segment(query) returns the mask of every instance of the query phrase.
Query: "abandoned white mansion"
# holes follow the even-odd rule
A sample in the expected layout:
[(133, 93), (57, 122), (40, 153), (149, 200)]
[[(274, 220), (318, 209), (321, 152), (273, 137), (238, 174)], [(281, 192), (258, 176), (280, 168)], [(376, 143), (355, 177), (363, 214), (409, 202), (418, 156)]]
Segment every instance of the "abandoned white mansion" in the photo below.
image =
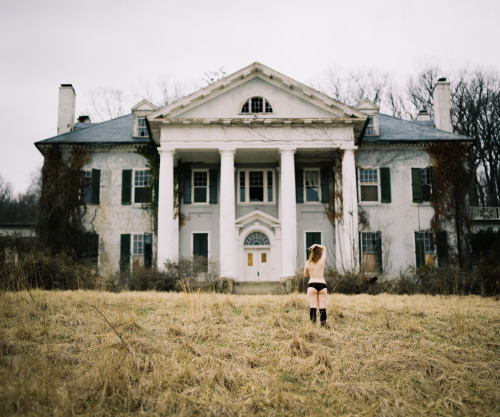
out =
[[(259, 63), (255, 63), (165, 107), (159, 109), (144, 99), (132, 109), (132, 114), (98, 124), (74, 123), (75, 93), (71, 84), (60, 87), (58, 136), (35, 143), (41, 152), (56, 143), (64, 148), (81, 147), (91, 156), (83, 172), (90, 180), (82, 195), (86, 205), (86, 225), (98, 240), (99, 268), (103, 274), (156, 263), (160, 269), (166, 261), (193, 256), (205, 256), (220, 266), (220, 276), (243, 281), (279, 281), (292, 276), (304, 265), (307, 247), (313, 243), (325, 244), (328, 252), (327, 264), (339, 270), (358, 270), (390, 276), (410, 266), (442, 261), (453, 247), (455, 238), (452, 229), (433, 234), (430, 229), (433, 212), (430, 202), (433, 197), (432, 170), (426, 146), (436, 141), (461, 142), (471, 140), (452, 133), (449, 83), (441, 79), (434, 88), (435, 121), (422, 114), (415, 123), (378, 113), (379, 107), (366, 99), (350, 107)], [(156, 145), (160, 156), (159, 187), (152, 193), (149, 187), (151, 176), (146, 159), (136, 151), (151, 142)], [(142, 207), (153, 198), (158, 200), (157, 231), (152, 216)]]

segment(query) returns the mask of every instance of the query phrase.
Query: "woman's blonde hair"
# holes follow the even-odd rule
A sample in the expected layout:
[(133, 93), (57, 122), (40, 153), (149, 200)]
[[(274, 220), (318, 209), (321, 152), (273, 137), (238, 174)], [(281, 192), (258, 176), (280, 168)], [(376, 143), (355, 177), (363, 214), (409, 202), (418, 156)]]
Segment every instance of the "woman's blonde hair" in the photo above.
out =
[(309, 262), (314, 263), (318, 262), (321, 258), (323, 249), (321, 247), (315, 246), (310, 252), (309, 258)]

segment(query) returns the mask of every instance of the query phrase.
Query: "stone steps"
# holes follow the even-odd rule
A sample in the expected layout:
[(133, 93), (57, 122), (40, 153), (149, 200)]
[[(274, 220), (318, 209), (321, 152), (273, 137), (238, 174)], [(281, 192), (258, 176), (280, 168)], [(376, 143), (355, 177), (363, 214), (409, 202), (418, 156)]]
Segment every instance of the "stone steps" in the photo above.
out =
[(233, 294), (250, 295), (277, 294), (281, 294), (285, 292), (285, 287), (281, 282), (277, 281), (236, 281), (233, 285)]

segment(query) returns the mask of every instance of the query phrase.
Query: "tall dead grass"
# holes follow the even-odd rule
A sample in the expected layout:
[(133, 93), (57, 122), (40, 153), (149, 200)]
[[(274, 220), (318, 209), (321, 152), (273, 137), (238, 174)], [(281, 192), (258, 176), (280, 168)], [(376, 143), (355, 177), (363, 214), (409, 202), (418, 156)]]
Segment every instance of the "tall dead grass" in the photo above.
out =
[(309, 323), (306, 297), (297, 293), (278, 296), (240, 296), (209, 293), (125, 293), (115, 294), (85, 291), (36, 291), (0, 294), (0, 414), (4, 416), (77, 415), (108, 416), (112, 415), (185, 416), (293, 415), (314, 416), (328, 415), (393, 416), (422, 415), (499, 415), (500, 343), (499, 303), (492, 298), (382, 295), (330, 295), (328, 301), (328, 323), (325, 329)]

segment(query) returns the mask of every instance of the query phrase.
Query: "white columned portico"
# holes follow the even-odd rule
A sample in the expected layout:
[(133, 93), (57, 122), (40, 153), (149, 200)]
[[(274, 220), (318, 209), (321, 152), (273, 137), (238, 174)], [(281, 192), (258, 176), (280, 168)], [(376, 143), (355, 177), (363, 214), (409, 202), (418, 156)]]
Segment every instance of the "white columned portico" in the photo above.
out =
[(158, 215), (157, 262), (158, 269), (164, 269), (164, 265), (167, 260), (177, 261), (179, 254), (179, 233), (178, 220), (175, 216), (174, 197), (174, 156), (175, 150), (165, 149), (159, 149), (160, 159), (159, 184)]
[(294, 160), (295, 148), (284, 148), (279, 150), (281, 155), (280, 168), (280, 217), (282, 234), (281, 245), (281, 258), (282, 262), (281, 271), (281, 280), (295, 276), (297, 253), (297, 225), (295, 179), (295, 169)]
[(344, 272), (351, 271), (356, 271), (358, 268), (359, 239), (358, 234), (358, 205), (357, 196), (355, 156), (356, 146), (342, 147), (343, 158), (342, 156), (342, 221), (337, 224), (337, 234), (336, 257), (337, 269)]
[(219, 149), (221, 159), (220, 192), (220, 276), (223, 278), (237, 278), (237, 244), (235, 224), (235, 183), (234, 162), (235, 148), (229, 149)]

